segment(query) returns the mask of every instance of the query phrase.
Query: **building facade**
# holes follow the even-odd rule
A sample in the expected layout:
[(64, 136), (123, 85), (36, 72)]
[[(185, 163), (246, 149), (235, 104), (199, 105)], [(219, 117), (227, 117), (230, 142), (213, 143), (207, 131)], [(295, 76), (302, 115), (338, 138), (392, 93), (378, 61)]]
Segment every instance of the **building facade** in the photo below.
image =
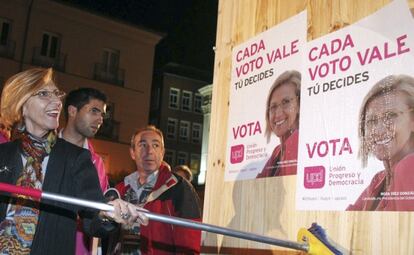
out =
[(148, 123), (155, 46), (162, 39), (162, 35), (133, 25), (81, 10), (57, 1), (43, 0), (0, 0), (0, 81), (2, 85), (7, 78), (20, 71), (36, 66), (53, 67), (56, 72), (56, 79), (59, 88), (67, 92), (73, 89), (81, 87), (92, 87), (100, 90), (107, 95), (109, 116), (93, 141), (96, 151), (103, 156), (109, 176), (116, 181), (129, 172), (135, 170), (128, 152), (130, 137), (135, 129)]
[(198, 177), (198, 184), (200, 185), (205, 184), (207, 168), (208, 156), (209, 141), (210, 129), (211, 109), (212, 97), (212, 89), (214, 85), (210, 84), (203, 87), (198, 90), (201, 95), (203, 99), (202, 107), (203, 115), (203, 124), (202, 141), (201, 156), (200, 169)]
[(203, 99), (201, 94), (198, 90), (211, 82), (211, 78), (208, 73), (191, 67), (170, 63), (165, 66), (159, 74), (155, 76), (151, 100), (150, 118), (150, 122), (160, 128), (164, 134), (166, 152), (164, 158), (172, 167), (184, 164), (189, 166), (193, 173), (193, 183), (196, 184), (200, 170), (202, 141), (203, 135), (203, 108), (202, 110)]

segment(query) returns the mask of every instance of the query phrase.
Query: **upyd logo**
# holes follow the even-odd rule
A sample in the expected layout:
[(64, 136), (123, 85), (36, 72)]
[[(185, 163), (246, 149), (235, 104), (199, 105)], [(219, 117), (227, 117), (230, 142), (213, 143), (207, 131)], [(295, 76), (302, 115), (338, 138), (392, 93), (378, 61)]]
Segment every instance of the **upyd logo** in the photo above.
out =
[(239, 144), (231, 147), (231, 151), (230, 160), (231, 164), (234, 164), (242, 162), (244, 158), (244, 146), (243, 144)]
[(305, 188), (310, 189), (316, 189), (321, 188), (324, 186), (325, 182), (325, 168), (322, 166), (314, 166), (310, 167), (305, 167), (304, 170), (304, 184)]

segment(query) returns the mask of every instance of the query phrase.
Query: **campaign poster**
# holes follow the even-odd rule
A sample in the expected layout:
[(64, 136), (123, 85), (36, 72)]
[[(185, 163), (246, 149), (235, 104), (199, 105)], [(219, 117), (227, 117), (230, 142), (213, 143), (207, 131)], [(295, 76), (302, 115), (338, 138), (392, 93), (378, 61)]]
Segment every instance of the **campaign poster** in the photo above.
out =
[(406, 1), (400, 0), (389, 4), (375, 13), (349, 26), (308, 43), (304, 49), (303, 60), (301, 102), (299, 127), (300, 131), (297, 182), (297, 210), (381, 211), (414, 211), (414, 46), (414, 22)]
[[(301, 64), (302, 59), (301, 54), (303, 46), (306, 41), (306, 11), (301, 13), (235, 47), (232, 53), (232, 61), (227, 138), (225, 180), (230, 181), (296, 174), (297, 162), (297, 150), (299, 113)], [(277, 86), (274, 93), (270, 92), (277, 78), (282, 79), (292, 79), (296, 82), (289, 85)], [(284, 157), (280, 157), (281, 153), (281, 140), (289, 144), (288, 150), (283, 150)]]

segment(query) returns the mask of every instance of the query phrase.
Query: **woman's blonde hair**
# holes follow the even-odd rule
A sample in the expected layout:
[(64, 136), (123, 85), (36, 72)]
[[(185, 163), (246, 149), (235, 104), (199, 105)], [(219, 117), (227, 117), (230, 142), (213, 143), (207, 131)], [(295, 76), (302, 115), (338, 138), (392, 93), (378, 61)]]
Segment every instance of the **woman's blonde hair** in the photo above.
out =
[(271, 137), (272, 131), (270, 124), (269, 115), (269, 110), (271, 98), (274, 91), (276, 89), (282, 85), (285, 84), (291, 84), (295, 86), (295, 91), (297, 98), (298, 105), (300, 105), (300, 100), (301, 78), (301, 73), (295, 70), (289, 70), (291, 71), (286, 71), (279, 75), (277, 79), (274, 82), (272, 86), (269, 91), (266, 103), (266, 122), (265, 137), (267, 138), (267, 142), (269, 142)]
[(53, 81), (53, 72), (52, 68), (44, 69), (46, 68), (32, 68), (16, 74), (9, 78), (5, 83), (1, 97), (0, 112), (1, 123), (7, 128), (13, 128), (18, 123), (22, 122), (22, 108), (25, 102), (35, 93), (51, 81)]
[(406, 75), (389, 75), (376, 83), (367, 94), (363, 100), (359, 114), (359, 124), (358, 133), (360, 142), (359, 151), (358, 155), (362, 162), (364, 168), (367, 164), (368, 156), (371, 151), (368, 143), (366, 139), (365, 120), (366, 110), (367, 106), (372, 100), (381, 96), (386, 96), (393, 92), (400, 92), (406, 96), (405, 102), (410, 108), (414, 108), (414, 78), (410, 76)]

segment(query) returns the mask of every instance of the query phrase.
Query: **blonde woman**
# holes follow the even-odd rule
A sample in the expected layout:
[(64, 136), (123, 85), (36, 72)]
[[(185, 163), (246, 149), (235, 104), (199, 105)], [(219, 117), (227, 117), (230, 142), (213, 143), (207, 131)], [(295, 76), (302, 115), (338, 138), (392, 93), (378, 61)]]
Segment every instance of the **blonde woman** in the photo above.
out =
[(301, 80), (301, 75), (298, 71), (292, 70), (283, 73), (276, 79), (271, 88), (266, 103), (266, 129), (265, 133), (268, 143), (273, 132), (279, 139), (280, 143), (274, 150), (270, 158), (265, 165), (262, 171), (258, 174), (257, 178), (277, 176), (292, 175), (296, 174), (297, 170), (298, 139), (299, 133), (298, 129), (299, 125), (300, 94)]
[[(62, 99), (66, 93), (58, 89), (53, 79), (53, 69), (35, 68), (24, 71), (13, 76), (7, 81), (2, 93), (0, 109), (1, 113), (1, 118), (6, 128), (12, 128), (12, 142), (0, 144), (0, 182), (14, 184), (18, 186), (33, 188), (94, 201), (103, 201), (103, 197), (100, 187), (96, 171), (91, 161), (90, 153), (86, 150), (73, 145), (57, 137), (56, 130), (59, 124), (59, 118), (62, 107)], [(0, 195), (0, 254), (75, 254), (75, 236), (76, 224), (78, 215), (83, 219), (84, 229), (87, 234), (103, 236), (117, 226), (104, 218), (112, 219), (119, 223), (130, 224), (136, 221), (139, 215), (126, 202), (114, 201), (115, 214), (100, 213), (88, 209), (56, 202), (45, 204), (22, 198), (12, 199)]]
[(363, 100), (359, 116), (359, 128), (360, 148), (359, 153), (364, 167), (366, 166), (369, 156), (372, 155), (383, 163), (384, 169), (376, 174), (369, 185), (363, 192), (354, 204), (349, 206), (346, 210), (366, 210), (389, 211), (410, 211), (414, 210), (414, 176), (412, 172), (414, 163), (414, 79), (406, 75), (390, 75), (376, 83)]

